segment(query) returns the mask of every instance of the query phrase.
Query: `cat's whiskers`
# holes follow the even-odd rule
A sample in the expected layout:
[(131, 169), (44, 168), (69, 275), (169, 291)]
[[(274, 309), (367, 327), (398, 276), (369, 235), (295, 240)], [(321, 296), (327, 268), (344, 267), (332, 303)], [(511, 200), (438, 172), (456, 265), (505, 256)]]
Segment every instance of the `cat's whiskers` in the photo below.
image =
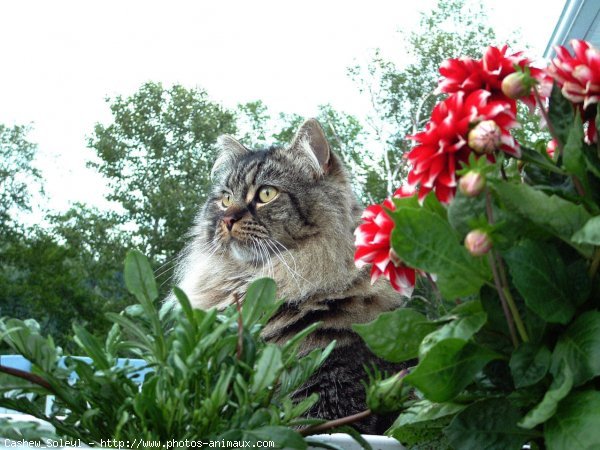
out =
[(259, 267), (259, 258), (261, 259), (260, 266), (261, 270), (263, 270), (263, 267), (262, 256), (259, 252), (259, 251), (256, 238), (254, 236), (250, 236), (252, 245), (253, 247), (253, 253), (254, 269), (254, 273), (258, 273)]
[[(265, 242), (269, 243), (270, 246), (275, 254), (285, 267), (288, 271), (294, 280), (298, 288), (300, 288), (300, 285), (298, 281), (298, 278), (305, 282), (314, 288), (314, 283), (307, 279), (300, 273), (297, 271), (297, 267), (296, 262), (294, 257), (287, 247), (275, 239), (273, 238), (268, 238)], [(285, 251), (285, 255), (289, 255), (294, 265), (293, 270), (290, 266), (286, 261), (282, 251), (277, 248), (276, 244), (282, 247)]]
[(270, 257), (269, 256), (269, 251), (266, 245), (264, 240), (258, 240), (257, 242), (264, 252), (266, 264), (268, 270), (267, 272), (267, 276), (271, 278), (274, 278), (274, 269), (272, 261)]

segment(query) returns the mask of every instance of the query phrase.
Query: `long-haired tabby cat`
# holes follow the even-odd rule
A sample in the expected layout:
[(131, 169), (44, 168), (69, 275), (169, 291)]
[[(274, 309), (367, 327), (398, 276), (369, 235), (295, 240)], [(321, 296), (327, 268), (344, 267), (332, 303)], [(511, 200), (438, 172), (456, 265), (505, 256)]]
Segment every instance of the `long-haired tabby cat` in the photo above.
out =
[[(358, 270), (353, 263), (353, 232), (359, 222), (361, 209), (351, 189), (349, 179), (339, 157), (331, 152), (321, 126), (312, 118), (302, 125), (290, 147), (250, 151), (232, 137), (225, 136), (220, 139), (221, 152), (213, 168), (213, 189), (196, 219), (190, 243), (184, 251), (176, 275), (178, 284), (189, 296), (193, 306), (205, 309), (212, 307), (223, 308), (231, 304), (236, 294), (243, 298), (248, 282), (261, 276), (271, 276), (277, 283), (279, 297), (286, 301), (266, 326), (263, 335), (270, 342), (282, 343), (312, 323), (321, 320), (322, 326), (305, 340), (302, 352), (325, 346), (335, 339), (338, 343), (327, 361), (296, 396), (302, 397), (317, 391), (321, 399), (309, 412), (308, 416), (331, 419), (358, 413), (366, 408), (364, 387), (361, 382), (365, 377), (364, 365), (375, 365), (387, 371), (399, 370), (399, 366), (386, 363), (373, 355), (351, 328), (352, 324), (372, 321), (379, 313), (401, 307), (402, 299), (383, 282), (371, 285), (367, 269)], [(385, 418), (372, 416), (355, 426), (363, 433), (383, 432), (388, 424)]]

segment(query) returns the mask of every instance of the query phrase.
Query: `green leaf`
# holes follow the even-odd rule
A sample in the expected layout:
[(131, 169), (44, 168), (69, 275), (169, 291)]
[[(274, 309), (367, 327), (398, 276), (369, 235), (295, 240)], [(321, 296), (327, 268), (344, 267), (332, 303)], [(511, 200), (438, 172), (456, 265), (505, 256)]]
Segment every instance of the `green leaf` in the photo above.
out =
[(421, 340), (432, 331), (436, 329), (436, 325), (428, 322), (425, 316), (409, 308), (401, 308), (393, 311), (380, 314), (377, 319), (369, 323), (353, 325), (353, 330), (359, 334), (372, 352), (381, 358), (393, 362), (401, 362), (416, 357)]
[(544, 435), (546, 447), (550, 450), (597, 449), (600, 442), (600, 391), (588, 390), (581, 392), (574, 392), (561, 402), (555, 415), (545, 424)]
[(582, 228), (591, 217), (584, 207), (576, 204), (554, 195), (548, 195), (525, 184), (520, 184), (501, 182), (493, 183), (494, 189), (507, 209), (512, 210), (573, 246), (586, 256), (591, 256), (591, 247), (577, 245), (572, 242), (571, 238), (575, 232)]
[(515, 387), (518, 389), (532, 385), (543, 379), (550, 367), (551, 357), (551, 352), (547, 347), (528, 343), (523, 343), (513, 352), (510, 362), (510, 367)]
[(563, 149), (563, 164), (567, 171), (578, 178), (582, 184), (587, 196), (590, 194), (590, 188), (587, 177), (587, 166), (583, 150), (584, 141), (583, 140), (584, 136), (583, 125), (579, 113), (577, 112), (572, 126), (569, 131), (567, 139)]
[(574, 386), (579, 386), (596, 376), (600, 375), (600, 311), (589, 311), (578, 317), (567, 329), (559, 339), (552, 356), (551, 370), (554, 375), (558, 375), (563, 360), (565, 361), (573, 373)]
[(242, 310), (243, 323), (245, 327), (249, 327), (260, 320), (262, 316), (272, 314), (277, 305), (276, 298), (276, 283), (271, 279), (267, 278), (263, 278), (257, 280), (250, 284), (245, 295)]
[(280, 347), (274, 344), (267, 344), (255, 365), (254, 369), (255, 371), (251, 387), (252, 392), (257, 393), (262, 391), (270, 387), (278, 376), (280, 371), (283, 367), (281, 350)]
[(437, 283), (441, 293), (448, 298), (454, 298), (477, 293), (483, 284), (487, 282), (490, 277), (488, 268), (484, 259), (472, 257), (468, 252), (458, 241), (458, 237), (450, 225), (437, 214), (423, 209), (406, 208), (395, 211), (391, 214), (396, 224), (391, 237), (392, 246), (402, 260), (412, 267), (420, 269), (438, 276)]
[(600, 246), (600, 216), (596, 216), (587, 221), (583, 227), (573, 234), (572, 238), (573, 242), (581, 244), (588, 244), (598, 246)]
[(475, 376), (488, 362), (499, 357), (499, 355), (485, 348), (461, 339), (452, 338), (441, 341), (434, 345), (409, 375), (405, 377), (405, 381), (420, 390), (427, 399), (436, 402), (443, 402), (451, 400), (473, 381)]
[(554, 381), (540, 403), (527, 414), (518, 424), (521, 428), (531, 429), (542, 423), (546, 422), (550, 418), (556, 413), (558, 407), (558, 403), (569, 394), (573, 386), (573, 375), (567, 364), (563, 364), (562, 370), (559, 375)]
[(555, 173), (563, 175), (566, 173), (558, 167), (545, 155), (535, 150), (525, 147), (521, 146), (521, 160), (528, 162), (533, 163), (542, 168)]
[(553, 246), (533, 241), (522, 241), (516, 246), (506, 252), (504, 256), (507, 263), (515, 286), (524, 299), (527, 306), (547, 322), (564, 324), (568, 323), (575, 313), (575, 305), (572, 300), (572, 288), (567, 273), (567, 269), (559, 253)]
[(524, 443), (533, 437), (532, 433), (518, 427), (517, 422), (520, 417), (520, 412), (505, 399), (496, 398), (484, 400), (474, 403), (458, 414), (446, 429), (445, 433), (454, 449), (502, 450), (520, 449)]
[(419, 358), (423, 358), (426, 353), (436, 344), (444, 339), (453, 338), (458, 338), (467, 341), (478, 331), (483, 327), (487, 320), (487, 314), (481, 310), (481, 305), (479, 302), (470, 302), (462, 305), (467, 305), (471, 306), (471, 303), (475, 303), (479, 305), (478, 310), (469, 314), (462, 314), (453, 320), (447, 323), (437, 330), (427, 335), (422, 341), (419, 350)]
[(567, 141), (568, 137), (573, 121), (574, 110), (572, 105), (562, 94), (560, 87), (555, 83), (554, 83), (550, 97), (548, 116), (554, 129), (559, 142), (564, 146)]
[[(597, 145), (584, 145), (582, 150), (584, 155), (585, 160), (587, 169), (598, 178), (600, 178), (600, 160), (598, 156), (597, 149)], [(597, 122), (600, 115), (597, 115), (596, 118)]]
[(390, 434), (392, 434), (394, 428), (404, 426), (410, 424), (415, 424), (421, 422), (425, 422), (456, 414), (466, 408), (466, 405), (450, 403), (435, 403), (428, 400), (419, 400), (401, 413), (395, 421), (390, 430)]
[[(423, 202), (423, 209), (434, 213), (444, 220), (447, 220), (448, 214), (447, 210), (441, 203), (438, 199), (435, 193), (432, 190), (425, 198)], [(418, 198), (416, 195), (414, 198)]]
[(111, 364), (108, 359), (107, 355), (97, 337), (88, 332), (87, 330), (80, 326), (75, 324), (73, 327), (75, 332), (75, 341), (85, 353), (85, 355), (91, 357), (97, 369), (104, 370), (111, 368)]
[(467, 233), (472, 230), (471, 223), (481, 217), (485, 217), (486, 212), (485, 197), (486, 196), (482, 195), (475, 197), (467, 197), (459, 191), (457, 191), (456, 195), (448, 207), (448, 220), (451, 226), (462, 236), (466, 236)]
[(131, 250), (126, 254), (124, 276), (127, 288), (138, 300), (142, 305), (146, 305), (152, 302), (158, 298), (158, 291), (152, 269), (148, 260), (142, 253), (136, 250)]
[(283, 426), (265, 426), (246, 432), (246, 433), (255, 437), (259, 440), (266, 441), (273, 441), (278, 448), (286, 448), (297, 450), (303, 450), (307, 448), (307, 444), (302, 436), (298, 432)]

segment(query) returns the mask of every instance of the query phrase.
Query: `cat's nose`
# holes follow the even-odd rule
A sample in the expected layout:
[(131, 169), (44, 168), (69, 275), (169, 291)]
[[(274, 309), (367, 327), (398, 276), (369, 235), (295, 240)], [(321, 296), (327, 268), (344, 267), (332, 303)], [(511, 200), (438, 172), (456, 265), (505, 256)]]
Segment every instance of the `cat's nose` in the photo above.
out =
[(233, 215), (229, 215), (222, 218), (223, 223), (227, 226), (228, 231), (231, 231), (233, 226), (235, 222), (239, 220), (239, 217), (237, 217)]

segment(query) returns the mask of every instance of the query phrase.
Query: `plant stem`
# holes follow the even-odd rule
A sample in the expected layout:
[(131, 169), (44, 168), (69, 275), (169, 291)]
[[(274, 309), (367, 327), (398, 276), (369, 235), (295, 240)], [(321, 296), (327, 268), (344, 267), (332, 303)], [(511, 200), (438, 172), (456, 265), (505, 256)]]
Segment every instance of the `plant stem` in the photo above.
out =
[(498, 270), (503, 288), (503, 291), (507, 302), (510, 309), (518, 331), (521, 338), (524, 342), (528, 342), (529, 338), (525, 327), (515, 302), (510, 291), (508, 281), (502, 260), (500, 256), (496, 254), (495, 256)]
[(572, 177), (573, 183), (579, 196), (584, 197), (585, 197), (585, 189), (584, 189), (582, 184), (578, 177), (576, 175), (572, 175)]
[(514, 347), (517, 348), (519, 343), (517, 337), (515, 327), (511, 313), (506, 299), (504, 290), (502, 287), (498, 273), (495, 260), (492, 251), (488, 255), (490, 265), (492, 269), (495, 286), (499, 296), (504, 314), (506, 319), (509, 330), (510, 336)]
[(597, 272), (598, 268), (600, 264), (600, 247), (597, 247), (594, 253), (592, 262), (588, 273), (591, 279), (592, 278), (593, 279)]
[(372, 410), (369, 409), (353, 415), (329, 421), (300, 430), (299, 431), (300, 435), (306, 436), (320, 432), (329, 430), (335, 428), (353, 423), (368, 417), (372, 414)]
[(555, 129), (549, 118), (549, 116), (544, 104), (543, 103), (535, 86), (532, 91), (536, 101), (540, 109), (541, 114), (545, 122), (552, 137), (556, 142), (558, 151), (562, 156), (563, 150), (563, 143), (559, 140)]
[[(516, 334), (514, 322), (513, 320), (514, 312), (511, 315), (511, 310), (507, 301), (506, 292), (510, 293), (506, 288), (507, 284), (503, 285), (494, 251), (492, 249), (488, 255), (490, 266), (492, 270), (495, 286), (498, 293), (509, 330), (509, 331), (513, 345), (516, 349), (518, 346), (518, 340)], [(485, 192), (486, 198), (486, 213), (489, 225), (494, 225), (494, 221), (490, 191), (488, 187)]]
[(0, 365), (0, 372), (1, 372), (23, 379), (40, 386), (44, 388), (52, 393), (56, 395), (56, 392), (49, 382), (43, 378), (37, 375), (28, 372), (13, 368)]
[(239, 300), (239, 296), (237, 293), (233, 293), (236, 306), (238, 314), (238, 319), (237, 342), (237, 351), (236, 355), (238, 360), (241, 360), (243, 349), (243, 321), (242, 316), (241, 305)]

